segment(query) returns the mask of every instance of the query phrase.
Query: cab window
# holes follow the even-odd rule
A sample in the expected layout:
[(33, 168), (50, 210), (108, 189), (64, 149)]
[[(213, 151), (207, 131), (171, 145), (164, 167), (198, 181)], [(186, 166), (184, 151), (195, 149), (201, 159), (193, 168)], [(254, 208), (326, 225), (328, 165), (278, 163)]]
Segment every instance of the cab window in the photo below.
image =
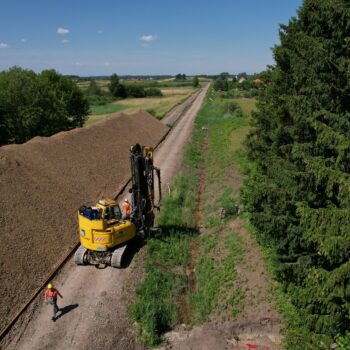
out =
[(116, 219), (120, 220), (122, 216), (121, 211), (118, 205), (117, 205), (112, 208), (113, 212), (114, 219)]

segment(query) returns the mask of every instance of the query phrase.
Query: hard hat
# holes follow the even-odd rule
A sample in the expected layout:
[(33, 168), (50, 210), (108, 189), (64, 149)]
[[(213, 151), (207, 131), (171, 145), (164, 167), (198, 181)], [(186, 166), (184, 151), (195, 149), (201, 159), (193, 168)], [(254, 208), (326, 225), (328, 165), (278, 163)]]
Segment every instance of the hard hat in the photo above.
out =
[(128, 199), (126, 197), (124, 201), (127, 202), (128, 202)]
[(50, 282), (47, 287), (48, 289), (52, 289), (53, 287), (53, 286)]

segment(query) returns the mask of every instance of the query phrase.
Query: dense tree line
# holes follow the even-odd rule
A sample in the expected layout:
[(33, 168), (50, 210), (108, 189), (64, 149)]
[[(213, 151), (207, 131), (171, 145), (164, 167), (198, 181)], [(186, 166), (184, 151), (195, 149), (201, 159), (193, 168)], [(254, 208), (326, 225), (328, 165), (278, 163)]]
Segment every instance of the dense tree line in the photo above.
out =
[(258, 170), (249, 176), (242, 193), (246, 208), (251, 214), (251, 222), (256, 226), (261, 241), (273, 246), (276, 251), (276, 273), (298, 310), (306, 330), (305, 345), (300, 345), (300, 349), (326, 349), (336, 334), (344, 334), (350, 327), (350, 123), (350, 52), (349, 29), (350, 4), (348, 0), (305, 0), (298, 12), (298, 17), (291, 19), (288, 25), (281, 26), (280, 33), (281, 44), (274, 49), (275, 66), (268, 71), (269, 81), (259, 99), (259, 111), (255, 115), (255, 129), (248, 138), (248, 150), (250, 158), (256, 162)]
[(255, 76), (250, 77), (246, 80), (242, 82), (237, 81), (236, 77), (232, 77), (229, 81), (228, 78), (220, 75), (214, 80), (213, 87), (215, 91), (223, 92), (227, 92), (227, 94), (223, 94), (222, 97), (226, 97), (230, 98), (237, 97), (247, 97), (249, 98), (258, 96), (260, 91), (264, 84), (264, 82), (257, 83), (254, 78)]
[(162, 96), (162, 93), (160, 89), (156, 87), (152, 87), (146, 88), (140, 84), (126, 84), (121, 82), (117, 74), (113, 74), (110, 78), (110, 82), (109, 87), (110, 93), (116, 98), (123, 98), (132, 97), (139, 98), (157, 96)]
[(187, 79), (186, 74), (182, 74), (180, 73), (175, 76), (175, 81), (186, 81)]
[(91, 80), (89, 84), (89, 85), (85, 91), (83, 91), (86, 98), (91, 106), (94, 105), (104, 105), (110, 103), (115, 99), (113, 95), (108, 91), (103, 90), (96, 82), (95, 80)]
[(39, 74), (32, 71), (23, 69), (18, 67), (14, 67), (6, 71), (0, 72), (0, 145), (12, 143), (22, 143), (36, 136), (49, 136), (57, 132), (83, 126), (84, 122), (89, 110), (89, 105), (76, 85), (69, 77), (62, 76), (53, 70), (46, 70)]

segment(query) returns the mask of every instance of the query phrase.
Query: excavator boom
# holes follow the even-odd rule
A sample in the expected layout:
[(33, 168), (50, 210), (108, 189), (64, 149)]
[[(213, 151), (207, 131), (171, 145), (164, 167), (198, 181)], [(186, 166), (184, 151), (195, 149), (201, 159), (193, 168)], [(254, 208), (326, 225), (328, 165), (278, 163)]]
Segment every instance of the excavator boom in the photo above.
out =
[(138, 231), (148, 236), (150, 231), (154, 224), (154, 210), (155, 208), (159, 210), (159, 206), (155, 204), (154, 188), (155, 172), (157, 176), (158, 182), (159, 203), (161, 196), (161, 183), (160, 172), (158, 168), (154, 167), (153, 162), (153, 148), (147, 147), (142, 147), (138, 144), (137, 144), (131, 148), (131, 157), (130, 155), (131, 163), (132, 185), (131, 191), (133, 212), (132, 219), (138, 230)]

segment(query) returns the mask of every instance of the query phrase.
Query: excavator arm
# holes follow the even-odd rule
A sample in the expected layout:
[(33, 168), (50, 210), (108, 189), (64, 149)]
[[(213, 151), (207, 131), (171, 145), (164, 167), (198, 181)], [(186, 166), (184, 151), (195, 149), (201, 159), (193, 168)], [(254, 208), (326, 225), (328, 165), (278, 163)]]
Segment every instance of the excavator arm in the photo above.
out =
[[(138, 143), (131, 148), (131, 154), (130, 158), (131, 162), (132, 186), (130, 190), (132, 199), (133, 212), (130, 220), (136, 225), (137, 231), (149, 237), (150, 231), (154, 224), (154, 209), (159, 209), (159, 203), (161, 199), (161, 183), (160, 170), (153, 165), (153, 155), (154, 151), (153, 148), (147, 147), (141, 147)], [(157, 176), (159, 197), (157, 205), (155, 203), (155, 196), (154, 192), (155, 182), (155, 175)]]

